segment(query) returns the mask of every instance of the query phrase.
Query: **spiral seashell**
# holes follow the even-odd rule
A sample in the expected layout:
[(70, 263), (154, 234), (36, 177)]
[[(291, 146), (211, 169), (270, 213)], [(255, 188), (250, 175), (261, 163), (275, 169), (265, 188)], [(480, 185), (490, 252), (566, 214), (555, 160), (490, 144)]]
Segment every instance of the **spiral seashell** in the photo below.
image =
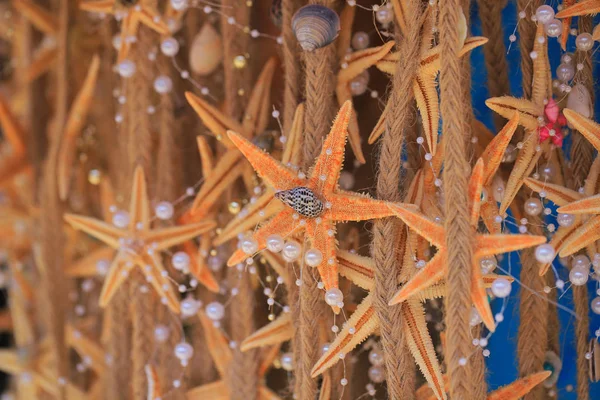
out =
[(304, 187), (297, 187), (289, 190), (280, 191), (275, 193), (275, 197), (294, 210), (301, 216), (309, 218), (315, 218), (322, 214), (324, 207), (323, 203), (311, 189)]
[(562, 362), (558, 355), (552, 351), (547, 351), (546, 353), (544, 365), (543, 366), (546, 371), (551, 371), (551, 375), (543, 383), (544, 387), (549, 388), (555, 385), (560, 375), (562, 368)]
[(336, 38), (340, 30), (340, 22), (338, 14), (330, 8), (324, 6), (311, 4), (300, 8), (294, 15), (292, 19), (292, 28), (299, 43), (303, 50), (310, 52), (328, 45)]
[(221, 37), (210, 23), (205, 23), (193, 40), (190, 50), (190, 54), (189, 58), (191, 71), (199, 75), (204, 76), (212, 74), (222, 61), (223, 57), (223, 46)]
[(588, 90), (584, 85), (577, 83), (572, 87), (567, 99), (566, 108), (573, 110), (577, 112), (587, 118), (591, 118), (593, 115), (593, 109), (591, 96)]

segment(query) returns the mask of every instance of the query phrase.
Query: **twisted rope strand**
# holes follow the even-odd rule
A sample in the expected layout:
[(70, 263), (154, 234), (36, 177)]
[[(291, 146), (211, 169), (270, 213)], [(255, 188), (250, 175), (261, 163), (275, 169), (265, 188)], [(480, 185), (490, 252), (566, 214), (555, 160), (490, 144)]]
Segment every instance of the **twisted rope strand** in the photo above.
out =
[(297, 40), (292, 29), (292, 17), (297, 7), (297, 0), (282, 0), (282, 27), (283, 49), (284, 77), (285, 81), (284, 90), (283, 125), (285, 135), (288, 134), (292, 124), (294, 113), (298, 103), (298, 99), (300, 92), (300, 71)]

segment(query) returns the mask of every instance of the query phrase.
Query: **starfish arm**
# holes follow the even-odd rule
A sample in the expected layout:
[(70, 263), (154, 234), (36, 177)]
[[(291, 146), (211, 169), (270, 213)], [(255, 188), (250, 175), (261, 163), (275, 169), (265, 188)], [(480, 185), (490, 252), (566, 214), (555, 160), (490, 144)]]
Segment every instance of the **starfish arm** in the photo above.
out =
[(100, 203), (102, 211), (102, 216), (105, 222), (109, 222), (112, 214), (111, 208), (116, 204), (114, 190), (110, 181), (108, 178), (101, 180), (100, 185)]
[(99, 306), (105, 308), (119, 288), (128, 277), (129, 272), (133, 269), (133, 265), (128, 254), (123, 251), (119, 251), (113, 260), (110, 266), (103, 285), (99, 298)]
[(13, 154), (20, 156), (24, 155), (26, 150), (25, 143), (25, 132), (17, 118), (12, 112), (7, 102), (1, 94), (0, 96), (0, 126), (5, 139), (11, 146)]
[(198, 314), (203, 330), (208, 350), (221, 377), (227, 376), (227, 371), (233, 359), (233, 355), (229, 346), (229, 342), (223, 334), (205, 314), (202, 310)]
[(290, 130), (287, 134), (287, 137), (281, 161), (282, 165), (299, 165), (302, 151), (302, 139), (304, 128), (304, 113), (305, 109), (303, 103), (300, 103), (295, 110), (294, 116)]
[(543, 192), (547, 193), (545, 197), (554, 203), (559, 206), (563, 206), (581, 199), (582, 195), (576, 191), (564, 187), (559, 185), (544, 182), (531, 178), (526, 178), (523, 182), (528, 187), (538, 193)]
[(412, 15), (412, 11), (410, 6), (412, 3), (399, 0), (391, 0), (392, 6), (394, 13), (396, 21), (400, 30), (402, 37), (406, 37), (407, 31), (407, 26)]
[[(441, 65), (441, 48), (437, 46), (427, 51), (420, 61), (419, 74), (424, 74), (434, 76), (439, 72)], [(459, 53), (459, 58), (464, 56), (474, 49), (488, 43), (488, 38), (475, 36), (468, 38), (464, 41), (464, 44)]]
[(360, 221), (383, 218), (393, 215), (393, 213), (388, 206), (390, 203), (384, 201), (373, 199), (365, 195), (349, 192), (338, 191), (338, 193), (335, 193), (328, 197), (328, 201), (331, 203), (331, 207), (324, 217), (336, 221)]
[(390, 104), (389, 98), (386, 103), (385, 107), (380, 116), (368, 139), (368, 144), (372, 144), (384, 133), (385, 129), (385, 121), (389, 112)]
[(244, 132), (251, 132), (255, 135), (264, 132), (268, 124), (270, 116), (271, 98), (270, 94), (273, 76), (277, 65), (277, 58), (271, 57), (264, 66), (251, 92), (242, 122), (244, 128)]
[(119, 249), (120, 245), (119, 239), (126, 236), (127, 232), (100, 220), (88, 217), (71, 214), (66, 214), (64, 217), (65, 221), (71, 225), (74, 229), (82, 231), (95, 238), (115, 249)]
[(468, 185), (468, 195), (470, 210), (470, 225), (476, 228), (479, 220), (481, 204), (482, 203), (481, 198), (483, 188), (484, 172), (484, 163), (482, 158), (479, 158), (473, 169)]
[(205, 179), (211, 175), (215, 166), (213, 154), (211, 149), (205, 137), (201, 136), (196, 136), (197, 145), (200, 156), (202, 175)]
[(261, 149), (237, 133), (230, 131), (228, 133), (230, 139), (248, 160), (258, 174), (266, 183), (277, 191), (284, 190), (288, 190), (296, 187), (305, 185), (306, 181), (298, 177), (296, 173), (283, 165)]
[(579, 250), (596, 241), (600, 238), (600, 216), (596, 216), (589, 220), (579, 227), (565, 240), (562, 248), (559, 252), (560, 257), (565, 257), (575, 253)]
[(573, 214), (600, 214), (600, 194), (580, 199), (576, 201), (563, 205), (556, 210), (560, 213)]
[(495, 217), (499, 215), (499, 210), (497, 204), (495, 200), (488, 197), (487, 201), (482, 202), (480, 210), (481, 217), (486, 227), (490, 233), (495, 234), (499, 234), (501, 231), (501, 224), (495, 221)]
[(80, 9), (85, 11), (97, 13), (112, 14), (114, 10), (116, 0), (94, 0), (90, 1), (84, 1), (80, 2), (79, 7)]
[(147, 193), (147, 186), (144, 171), (141, 166), (137, 166), (134, 172), (133, 185), (131, 192), (131, 196), (129, 210), (129, 215), (130, 219), (129, 226), (130, 230), (139, 230), (148, 228), (150, 220), (150, 207)]
[[(311, 176), (310, 180), (313, 186), (317, 188), (317, 192), (322, 193), (330, 193), (334, 192), (338, 184), (340, 172), (343, 165), (344, 157), (344, 150), (346, 141), (348, 125), (353, 114), (351, 101), (346, 101), (342, 106), (337, 114), (332, 127), (323, 144), (322, 149), (311, 171)], [(325, 180), (321, 179), (324, 175)]]
[(259, 364), (257, 373), (259, 378), (262, 379), (266, 374), (273, 364), (274, 360), (278, 358), (281, 347), (281, 343), (279, 343), (267, 348), (262, 350), (261, 353), (260, 364)]
[(21, 373), (24, 369), (17, 352), (13, 350), (0, 350), (0, 371), (10, 374), (16, 375)]
[(65, 340), (67, 345), (75, 350), (81, 358), (89, 357), (91, 361), (91, 367), (98, 375), (102, 375), (104, 372), (106, 367), (105, 360), (105, 353), (103, 348), (91, 339), (75, 329), (72, 324), (68, 323), (65, 328)]
[(564, 18), (577, 16), (588, 15), (594, 15), (600, 12), (600, 0), (582, 0), (571, 6), (565, 8), (556, 14), (556, 18)]
[[(563, 17), (562, 26), (562, 32), (560, 36), (560, 44), (563, 51), (566, 51), (566, 46), (568, 39), (570, 35), (570, 31), (572, 22), (572, 17)], [(569, 8), (578, 1), (576, 0), (563, 0), (562, 6), (563, 10)], [(592, 38), (596, 41), (596, 37)]]
[(57, 164), (58, 172), (58, 184), (60, 199), (65, 200), (68, 193), (70, 183), (72, 163), (75, 155), (76, 139), (80, 132), (86, 119), (94, 92), (98, 75), (100, 64), (100, 60), (98, 55), (94, 55), (83, 84), (73, 103), (66, 122), (63, 135), (61, 142)]
[(12, 3), (16, 10), (35, 26), (37, 29), (46, 34), (53, 37), (57, 35), (58, 31), (58, 23), (55, 17), (49, 12), (29, 0), (13, 0)]
[[(339, 353), (347, 354), (376, 330), (379, 325), (379, 319), (373, 307), (373, 295), (370, 294), (364, 298), (335, 339), (330, 345), (328, 351), (324, 353), (316, 363), (311, 371), (311, 376), (315, 377), (321, 374), (334, 365), (340, 360)], [(352, 334), (348, 333), (351, 327), (356, 331)]]
[(380, 46), (372, 47), (354, 52), (349, 55), (347, 61), (347, 67), (340, 69), (337, 76), (338, 84), (347, 85), (354, 79), (369, 68), (374, 65), (386, 55), (387, 55), (396, 43), (392, 40)]
[(339, 274), (352, 281), (356, 285), (366, 290), (370, 290), (374, 288), (374, 262), (371, 258), (362, 256), (342, 250), (339, 250), (337, 256), (339, 268)]
[(490, 186), (505, 153), (507, 146), (510, 142), (517, 127), (520, 119), (519, 113), (514, 113), (510, 119), (486, 147), (481, 156), (485, 164), (484, 181), (484, 186)]
[(244, 352), (249, 350), (255, 348), (279, 344), (291, 339), (293, 336), (293, 328), (290, 313), (281, 313), (276, 319), (255, 332), (246, 338), (242, 343), (240, 348)]
[[(210, 291), (217, 294), (219, 290), (219, 285), (214, 276), (206, 264), (205, 258), (196, 247), (192, 241), (187, 241), (183, 243), (183, 248), (190, 258), (190, 264), (189, 269), (191, 274), (204, 286)], [(205, 233), (201, 239), (202, 246), (207, 243), (206, 247), (210, 247), (210, 239)]]
[(34, 58), (30, 64), (26, 67), (24, 75), (26, 76), (27, 82), (32, 82), (39, 78), (51, 69), (55, 62), (58, 56), (58, 50), (56, 46), (50, 45), (52, 46), (43, 46), (43, 48), (36, 52)]
[(140, 22), (156, 32), (161, 35), (169, 35), (169, 27), (159, 13), (153, 10), (148, 7), (142, 7), (141, 11), (134, 11), (136, 17)]
[[(560, 227), (552, 237), (549, 243), (555, 250), (556, 254), (560, 253), (571, 236), (581, 225), (579, 222), (575, 222), (574, 224), (568, 227)], [(544, 276), (552, 264), (552, 262), (548, 263), (539, 263), (539, 275)]]
[(480, 264), (478, 260), (474, 260), (472, 267), (470, 291), (471, 298), (475, 308), (481, 317), (482, 320), (490, 332), (495, 332), (495, 326), (494, 318), (489, 304)]
[(352, 27), (354, 22), (355, 14), (355, 7), (350, 6), (347, 4), (345, 4), (339, 15), (340, 25), (340, 29), (338, 33), (336, 48), (337, 54), (339, 60), (344, 60), (348, 53), (349, 49), (351, 49)]
[(440, 365), (436, 357), (434, 347), (426, 325), (425, 314), (423, 307), (418, 300), (408, 300), (410, 301), (402, 305), (402, 318), (407, 334), (407, 341), (409, 349), (421, 371), (438, 399), (447, 399), (444, 387)]
[(65, 274), (71, 277), (93, 277), (98, 275), (98, 268), (97, 266), (98, 262), (105, 260), (113, 260), (116, 251), (111, 247), (103, 246), (86, 255), (66, 268)]
[(418, 211), (410, 204), (389, 204), (388, 206), (394, 213), (400, 219), (409, 227), (427, 240), (435, 246), (439, 248), (445, 246), (445, 234), (444, 229), (441, 225), (437, 224)]
[(129, 12), (122, 18), (120, 26), (120, 39), (121, 37), (120, 45), (117, 56), (117, 63), (124, 61), (127, 57), (132, 46), (132, 42), (128, 38), (135, 35), (139, 25), (139, 20), (134, 13)]
[(232, 148), (233, 146), (227, 135), (227, 131), (230, 130), (244, 134), (244, 136), (249, 136), (244, 127), (236, 121), (226, 116), (217, 109), (206, 102), (191, 92), (185, 92), (185, 97), (196, 113), (211, 133), (228, 148)]
[(150, 364), (146, 364), (144, 368), (148, 386), (147, 393), (147, 399), (149, 400), (160, 399), (162, 395), (158, 374), (154, 366)]
[(138, 264), (147, 281), (150, 283), (160, 297), (162, 303), (166, 305), (174, 314), (180, 314), (180, 307), (178, 295), (176, 294), (168, 277), (168, 274), (163, 265), (160, 257), (155, 253), (142, 256), (142, 262)]
[(326, 290), (334, 288), (338, 288), (338, 277), (337, 240), (334, 233), (336, 229), (335, 224), (328, 220), (324, 220), (320, 223), (312, 222), (307, 223), (306, 231), (306, 235), (312, 248), (319, 250), (322, 255), (322, 261), (317, 267), (320, 276)]
[(227, 400), (230, 398), (229, 394), (229, 390), (227, 384), (222, 380), (216, 382), (196, 387), (186, 392), (186, 400), (204, 400), (208, 399), (215, 400)]
[(281, 398), (272, 391), (266, 386), (265, 385), (261, 385), (258, 387), (257, 400), (281, 400)]
[(507, 119), (513, 118), (515, 112), (519, 113), (519, 124), (531, 131), (537, 130), (539, 127), (538, 117), (543, 116), (543, 107), (525, 99), (520, 99), (507, 96), (491, 98), (485, 101), (486, 106)]
[(414, 295), (428, 288), (442, 280), (447, 271), (446, 260), (446, 251), (440, 250), (426, 265), (398, 290), (392, 297), (389, 302), (389, 305), (394, 305), (403, 302)]
[(600, 125), (592, 120), (583, 116), (575, 111), (568, 109), (563, 110), (564, 115), (569, 123), (587, 139), (596, 149), (596, 150), (600, 151)]
[(32, 377), (33, 385), (42, 390), (46, 392), (52, 396), (52, 398), (56, 398), (60, 396), (60, 389), (57, 382), (57, 378), (54, 374), (48, 375), (33, 371), (31, 373)]
[(551, 371), (545, 371), (533, 374), (520, 379), (489, 394), (486, 400), (517, 400), (521, 398), (531, 391), (532, 389), (551, 375)]
[(596, 192), (596, 188), (598, 181), (600, 178), (600, 157), (596, 157), (593, 162), (587, 175), (583, 188), (584, 196), (593, 196)]
[(522, 234), (517, 234), (507, 235), (503, 234), (493, 235), (483, 235), (481, 234), (476, 236), (476, 242), (474, 256), (477, 259), (519, 250), (535, 246), (546, 243), (547, 239), (543, 236), (538, 236)]
[(175, 245), (179, 244), (196, 237), (216, 227), (215, 221), (211, 220), (204, 220), (204, 221), (192, 224), (152, 230), (148, 231), (143, 234), (143, 239), (148, 243), (153, 243), (156, 251), (163, 250)]
[(548, 42), (543, 24), (538, 24), (534, 41), (533, 50), (537, 55), (537, 57), (533, 58), (533, 75), (531, 101), (536, 104), (543, 105), (545, 100), (552, 97), (551, 75), (548, 55), (547, 42)]
[(413, 85), (413, 91), (419, 112), (421, 116), (424, 130), (424, 134), (429, 148), (432, 155), (436, 155), (437, 146), (439, 123), (440, 114), (439, 113), (439, 103), (438, 94), (435, 85), (435, 76), (431, 75), (423, 74), (419, 72), (415, 78)]
[(10, 312), (7, 314), (9, 323), (11, 326), (15, 344), (19, 347), (31, 345), (35, 340), (35, 330), (29, 313), (28, 304), (25, 295), (12, 287), (9, 293), (9, 306)]
[(331, 400), (331, 392), (332, 388), (331, 381), (331, 374), (325, 374), (323, 377), (320, 389), (318, 400)]

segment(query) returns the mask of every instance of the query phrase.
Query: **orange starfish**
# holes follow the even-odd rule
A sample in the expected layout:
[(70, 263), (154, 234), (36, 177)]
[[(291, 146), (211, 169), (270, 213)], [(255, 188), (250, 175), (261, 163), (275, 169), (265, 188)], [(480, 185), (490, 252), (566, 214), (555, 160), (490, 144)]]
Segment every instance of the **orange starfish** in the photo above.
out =
[[(198, 314), (203, 328), (208, 349), (217, 370), (221, 378), (219, 381), (190, 389), (186, 394), (186, 400), (223, 399), (230, 399), (229, 388), (226, 381), (227, 372), (233, 359), (233, 355), (229, 345), (229, 341), (223, 334), (201, 310)], [(263, 352), (261, 362), (258, 369), (259, 381), (256, 396), (257, 400), (279, 400), (280, 398), (267, 387), (263, 379), (279, 352), (279, 346), (274, 346)]]
[(158, 12), (143, 2), (129, 6), (124, 5), (123, 2), (116, 0), (100, 0), (98, 1), (85, 1), (80, 3), (80, 9), (85, 11), (106, 14), (114, 14), (116, 19), (121, 21), (121, 39), (117, 62), (123, 61), (127, 56), (138, 30), (140, 24), (143, 24), (161, 35), (167, 35), (169, 32), (169, 27), (163, 20)]
[(500, 208), (500, 213), (504, 214), (520, 189), (524, 180), (533, 170), (542, 153), (539, 140), (539, 129), (544, 120), (544, 102), (552, 96), (549, 64), (547, 52), (547, 40), (544, 30), (543, 24), (538, 24), (533, 52), (537, 55), (533, 60), (533, 72), (532, 95), (531, 100), (521, 99), (506, 96), (488, 99), (485, 104), (495, 112), (506, 118), (512, 118), (515, 112), (520, 113), (519, 124), (525, 128), (526, 134), (522, 142), (522, 146), (506, 186)]
[[(570, 17), (586, 15), (594, 15), (600, 13), (600, 0), (582, 0), (576, 3), (572, 0), (565, 0), (563, 4), (564, 8), (556, 14), (556, 18), (569, 18), (570, 22)], [(563, 27), (565, 24), (569, 27), (570, 23), (566, 21), (563, 21)]]
[(557, 14), (556, 13), (556, 18), (563, 18), (562, 25), (562, 33), (560, 37), (560, 42), (562, 50), (566, 50), (566, 45), (569, 35), (571, 27), (572, 16), (565, 16), (565, 12), (568, 14), (571, 7), (575, 4), (577, 0), (563, 0), (562, 6), (562, 10)]
[(161, 259), (159, 252), (173, 246), (200, 235), (215, 226), (214, 221), (206, 221), (183, 226), (160, 229), (150, 229), (150, 210), (144, 174), (142, 167), (137, 167), (134, 174), (129, 213), (125, 219), (129, 219), (127, 227), (119, 228), (100, 220), (84, 216), (69, 214), (65, 215), (65, 220), (74, 228), (82, 231), (98, 239), (118, 251), (112, 262), (102, 289), (99, 302), (102, 307), (106, 306), (121, 285), (133, 270), (137, 266), (159, 295), (164, 303), (175, 313), (179, 313), (179, 301), (171, 285)]
[[(360, 194), (338, 190), (338, 180), (343, 161), (347, 130), (352, 111), (352, 104), (348, 100), (339, 111), (329, 135), (325, 140), (321, 152), (308, 176), (291, 170), (274, 159), (242, 136), (234, 132), (229, 132), (229, 137), (249, 161), (260, 177), (276, 191), (276, 197), (284, 202), (288, 207), (279, 213), (266, 224), (259, 228), (253, 236), (257, 243), (257, 252), (266, 247), (266, 238), (272, 234), (279, 234), (284, 238), (304, 230), (310, 245), (321, 254), (322, 260), (317, 267), (326, 289), (338, 288), (337, 264), (336, 257), (337, 243), (335, 236), (336, 223), (342, 221), (359, 221), (386, 217), (392, 214), (386, 202), (375, 200)], [(239, 249), (228, 260), (228, 266), (234, 266), (249, 256)]]
[(25, 137), (25, 131), (15, 115), (14, 115), (5, 99), (0, 94), (0, 123), (5, 141), (0, 146), (0, 187), (5, 187), (13, 182), (13, 178), (29, 169), (29, 164), (27, 160)]
[[(400, 288), (390, 301), (390, 305), (404, 301), (420, 291), (440, 281), (446, 274), (447, 270), (446, 257), (447, 251), (446, 247), (445, 232), (443, 226), (432, 221), (421, 213), (403, 205), (389, 205), (390, 209), (411, 228), (438, 248), (438, 252), (416, 275)], [(472, 272), (471, 295), (474, 305), (487, 328), (491, 331), (495, 330), (494, 319), (487, 299), (479, 261), (485, 257), (534, 246), (545, 242), (546, 238), (541, 236), (523, 235), (504, 235), (498, 234), (492, 235), (476, 234), (475, 239)], [(469, 185), (469, 198), (471, 221), (472, 228), (476, 230), (480, 206), (484, 167), (483, 162), (480, 158), (473, 170)]]

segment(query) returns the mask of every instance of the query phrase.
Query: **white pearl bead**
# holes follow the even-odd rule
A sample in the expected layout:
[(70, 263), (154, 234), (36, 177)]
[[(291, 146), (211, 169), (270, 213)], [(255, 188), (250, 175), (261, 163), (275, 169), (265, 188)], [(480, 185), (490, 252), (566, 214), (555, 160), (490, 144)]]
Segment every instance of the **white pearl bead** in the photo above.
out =
[(190, 263), (190, 259), (189, 255), (185, 252), (181, 251), (177, 251), (179, 252), (174, 253), (171, 259), (173, 267), (177, 270), (179, 271), (183, 271), (189, 268)]
[(164, 75), (156, 78), (153, 85), (156, 92), (160, 94), (164, 94), (170, 92), (172, 89), (172, 81), (170, 77)]
[(189, 344), (185, 342), (179, 342), (175, 347), (174, 353), (177, 358), (183, 363), (181, 364), (187, 364), (187, 361), (192, 358), (193, 354), (193, 347)]
[(581, 286), (586, 284), (588, 280), (589, 276), (589, 270), (585, 267), (581, 266), (577, 266), (577, 267), (572, 268), (569, 274), (569, 279), (571, 283), (575, 286)]
[(524, 205), (524, 209), (527, 214), (533, 216), (541, 214), (542, 210), (543, 210), (543, 206), (541, 202), (538, 198), (533, 198), (533, 197), (526, 200)]
[(280, 362), (283, 369), (287, 371), (292, 371), (293, 369), (293, 355), (290, 351), (281, 355)]
[(553, 19), (544, 25), (546, 36), (555, 38), (561, 35), (562, 33), (562, 22), (557, 19)]
[(188, 6), (188, 0), (170, 0), (170, 2), (171, 6), (174, 10), (179, 11), (185, 10)]
[(206, 313), (208, 317), (209, 318), (214, 321), (220, 321), (224, 316), (224, 307), (221, 303), (217, 302), (210, 302), (206, 307)]
[(497, 278), (492, 282), (492, 286), (491, 288), (492, 292), (496, 297), (501, 298), (503, 298), (508, 297), (511, 291), (511, 284), (507, 279), (503, 278)]
[(591, 302), (591, 307), (592, 311), (596, 314), (600, 314), (600, 297), (595, 297)]
[(101, 259), (96, 262), (96, 270), (98, 274), (102, 276), (106, 275), (110, 266), (110, 262), (109, 261), (105, 259)]
[(182, 314), (184, 317), (188, 317), (196, 315), (201, 305), (201, 302), (196, 300), (192, 297), (188, 297), (182, 301), (180, 305), (180, 309)]
[(370, 42), (368, 34), (362, 31), (358, 31), (360, 32), (357, 32), (353, 35), (351, 43), (352, 47), (356, 50), (362, 50), (368, 47)]
[(349, 190), (353, 189), (355, 183), (355, 179), (353, 174), (347, 171), (342, 171), (340, 175), (339, 183), (341, 188), (345, 190)]
[(545, 263), (550, 263), (554, 260), (555, 254), (556, 256), (555, 250), (552, 245), (547, 243), (537, 246), (535, 250), (535, 257), (538, 262)]
[(325, 300), (328, 305), (333, 306), (337, 306), (338, 304), (339, 303), (343, 301), (343, 294), (340, 289), (336, 288), (332, 288), (332, 289), (327, 290), (325, 294)]
[(585, 255), (579, 255), (575, 257), (574, 258), (571, 263), (572, 268), (582, 267), (589, 271), (589, 270), (591, 263), (589, 258)]
[(166, 220), (171, 219), (174, 213), (174, 208), (172, 204), (170, 202), (166, 201), (162, 201), (157, 204), (155, 208), (155, 214), (159, 219), (164, 220)]
[(244, 253), (250, 255), (252, 255), (256, 253), (258, 249), (258, 243), (255, 239), (251, 238), (244, 238), (241, 242), (241, 248)]
[(126, 229), (130, 222), (130, 217), (128, 212), (124, 211), (118, 211), (113, 214), (112, 218), (112, 222), (116, 227), (124, 229), (125, 227)]
[(373, 366), (369, 368), (368, 372), (368, 376), (370, 380), (376, 383), (380, 383), (384, 381), (385, 379), (385, 371), (383, 367), (379, 366)]
[(316, 249), (309, 249), (305, 254), (305, 260), (306, 264), (312, 267), (317, 267), (323, 260), (323, 256), (320, 250)]
[(154, 336), (156, 341), (162, 343), (164, 343), (168, 338), (170, 333), (168, 327), (164, 325), (157, 325), (154, 330)]
[(284, 241), (282, 237), (280, 235), (276, 234), (271, 234), (273, 235), (268, 236), (266, 242), (266, 246), (269, 251), (276, 253), (282, 251), (284, 245)]
[(555, 13), (552, 7), (548, 5), (543, 5), (539, 7), (538, 7), (535, 14), (538, 21), (539, 22), (543, 24), (547, 24), (549, 22), (553, 19), (554, 19)]
[(583, 51), (587, 51), (591, 50), (594, 44), (594, 41), (592, 35), (588, 33), (580, 33), (576, 38), (576, 45), (577, 49)]
[(350, 83), (350, 89), (353, 96), (359, 96), (365, 93), (368, 87), (370, 77), (369, 72), (365, 70), (354, 79)]
[(328, 351), (330, 347), (330, 343), (324, 343), (321, 348), (322, 355), (323, 354), (324, 354)]
[(124, 60), (118, 64), (117, 67), (117, 71), (122, 78), (128, 78), (134, 75), (136, 71), (136, 66), (134, 62), (130, 60)]
[(563, 227), (567, 227), (571, 226), (574, 222), (576, 217), (572, 214), (567, 214), (559, 213), (557, 217), (557, 221), (559, 225)]
[(283, 256), (286, 261), (291, 262), (296, 260), (300, 257), (301, 253), (301, 245), (297, 242), (292, 240), (287, 242), (286, 242), (283, 248), (282, 252)]
[(557, 68), (556, 73), (557, 78), (563, 82), (567, 82), (574, 78), (575, 73), (575, 69), (573, 65), (565, 63), (561, 63)]
[(492, 272), (497, 266), (496, 259), (493, 257), (485, 257), (487, 258), (482, 258), (480, 261), (480, 266), (483, 274), (488, 274)]
[(376, 13), (376, 19), (380, 24), (385, 25), (389, 24), (392, 20), (394, 15), (390, 7), (386, 4), (386, 5), (379, 8)]
[(378, 347), (374, 347), (369, 353), (368, 358), (370, 363), (375, 366), (382, 366), (384, 363), (384, 356), (382, 351)]
[(172, 57), (174, 56), (178, 53), (179, 49), (179, 45), (178, 41), (174, 38), (170, 37), (162, 41), (161, 46), (161, 51), (165, 56)]

